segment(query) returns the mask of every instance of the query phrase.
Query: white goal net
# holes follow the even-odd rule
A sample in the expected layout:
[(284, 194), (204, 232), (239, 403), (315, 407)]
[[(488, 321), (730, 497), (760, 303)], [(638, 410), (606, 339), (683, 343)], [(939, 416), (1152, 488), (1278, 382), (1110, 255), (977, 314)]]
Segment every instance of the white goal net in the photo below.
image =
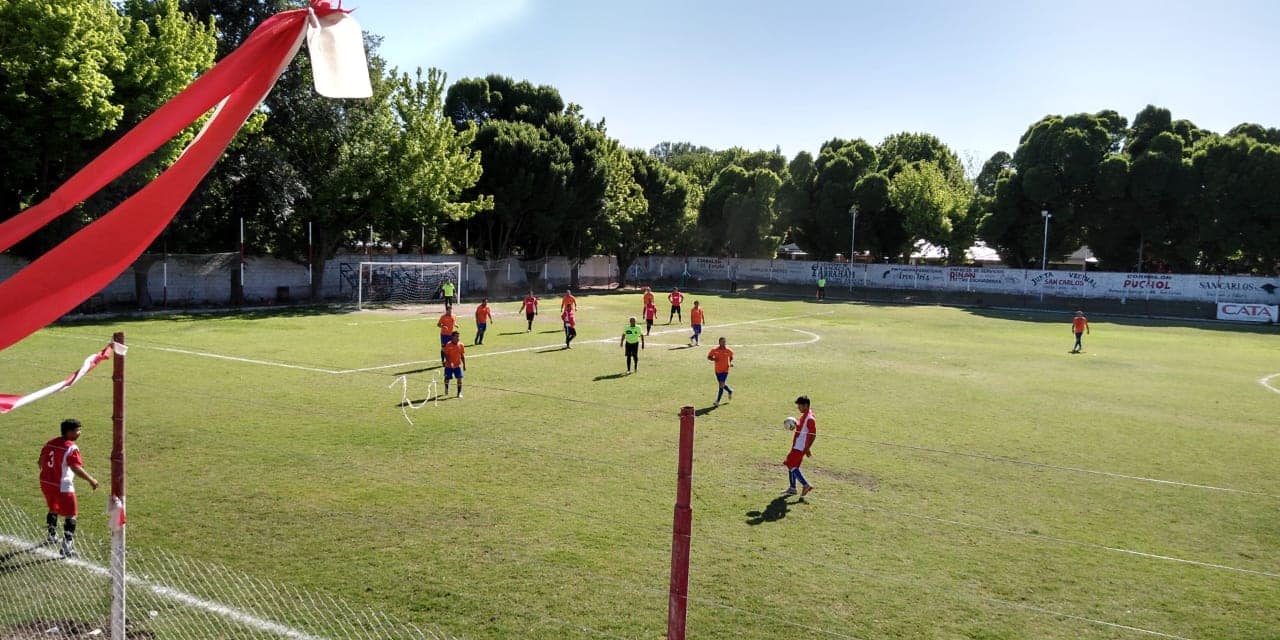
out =
[(454, 302), (459, 302), (463, 294), (460, 262), (360, 262), (357, 276), (356, 299), (358, 309), (370, 305), (410, 305), (443, 302), (444, 291), (443, 286), (447, 281), (455, 285)]

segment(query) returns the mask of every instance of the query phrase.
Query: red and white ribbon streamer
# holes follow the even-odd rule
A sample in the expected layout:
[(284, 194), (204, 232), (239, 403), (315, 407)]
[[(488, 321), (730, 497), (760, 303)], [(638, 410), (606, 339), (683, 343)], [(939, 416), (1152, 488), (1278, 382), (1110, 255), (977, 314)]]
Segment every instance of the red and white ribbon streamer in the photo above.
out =
[[(344, 22), (345, 12), (327, 1), (315, 0), (307, 8), (279, 13), (264, 21), (240, 47), (136, 126), (43, 201), (0, 223), (0, 251), (3, 251), (81, 203), (212, 109), (214, 115), (175, 163), (132, 196), (0, 284), (0, 351), (67, 313), (109, 283), (132, 264), (166, 226), (267, 93), (299, 49), (311, 21), (316, 29)], [(348, 31), (359, 28), (352, 23), (344, 26)]]
[(24, 395), (0, 394), (0, 414), (6, 413), (20, 407), (31, 403), (63, 390), (73, 385), (101, 362), (109, 359), (113, 350), (122, 355), (126, 346), (112, 342), (100, 351), (86, 357), (80, 368), (65, 379), (59, 382), (34, 392)]

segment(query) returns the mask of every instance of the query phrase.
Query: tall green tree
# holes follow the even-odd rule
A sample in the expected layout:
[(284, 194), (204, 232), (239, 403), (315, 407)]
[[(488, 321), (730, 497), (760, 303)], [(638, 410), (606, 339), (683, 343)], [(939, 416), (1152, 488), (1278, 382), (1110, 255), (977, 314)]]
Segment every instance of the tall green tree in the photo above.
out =
[(1067, 116), (1047, 116), (1031, 126), (1023, 136), (1012, 160), (1012, 170), (1003, 173), (997, 181), (993, 206), (980, 225), (979, 234), (1010, 266), (1027, 267), (1039, 264), (1042, 252), (1044, 221), (1040, 212), (1047, 211), (1053, 216), (1049, 228), (1047, 253), (1054, 257), (1064, 256), (1080, 247), (1084, 243), (1086, 226), (1101, 212), (1096, 182), (1102, 160), (1114, 151), (1118, 137), (1114, 112), (1106, 111), (1095, 114), (1078, 114)]
[(953, 230), (964, 223), (971, 198), (968, 183), (953, 184), (938, 165), (930, 161), (915, 161), (902, 169), (890, 180), (889, 193), (890, 204), (901, 214), (905, 231), (912, 241), (923, 240), (936, 246), (947, 248), (949, 259), (954, 262), (963, 257), (969, 238), (953, 238)]
[(667, 166), (654, 156), (633, 150), (628, 152), (634, 182), (638, 185), (644, 201), (643, 208), (626, 216), (615, 216), (611, 219), (616, 226), (614, 254), (618, 262), (621, 284), (625, 284), (627, 270), (639, 256), (655, 253), (679, 253), (685, 248), (680, 245), (688, 227), (696, 226), (695, 194), (696, 189), (685, 175)]
[(704, 250), (716, 255), (736, 255), (752, 258), (771, 258), (781, 243), (781, 238), (773, 233), (776, 217), (775, 199), (782, 183), (781, 178), (768, 168), (760, 168), (750, 171), (736, 165), (730, 165), (717, 174), (702, 203), (699, 211), (698, 228), (705, 241)]
[[(0, 216), (9, 217), (49, 195), (55, 188), (186, 85), (213, 61), (214, 29), (180, 12), (176, 0), (130, 0), (114, 4), (99, 0), (69, 0), (53, 3), (42, 0), (5, 0), (0, 7), (0, 47), (0, 161), (6, 169), (0, 174)], [(195, 132), (193, 127), (94, 197), (18, 246), (16, 252), (33, 257), (59, 242), (77, 228), (105, 212), (174, 161)]]

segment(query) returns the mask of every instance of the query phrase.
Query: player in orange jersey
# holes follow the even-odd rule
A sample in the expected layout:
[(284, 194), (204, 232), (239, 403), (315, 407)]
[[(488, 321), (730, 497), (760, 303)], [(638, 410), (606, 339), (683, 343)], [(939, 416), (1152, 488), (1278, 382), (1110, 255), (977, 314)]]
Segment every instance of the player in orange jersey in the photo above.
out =
[(561, 301), (562, 313), (565, 308), (571, 308), (576, 312), (577, 307), (576, 304), (576, 300), (571, 291), (567, 289)]
[(483, 298), (481, 302), (477, 307), (475, 311), (475, 317), (477, 328), (477, 333), (473, 344), (482, 345), (488, 323), (492, 322), (492, 315), (491, 310), (487, 302), (487, 298)]
[(734, 352), (726, 346), (726, 340), (723, 336), (718, 341), (718, 346), (710, 350), (706, 359), (713, 361), (716, 378), (719, 386), (715, 406), (718, 406), (726, 390), (731, 402), (733, 394), (733, 389), (727, 385), (727, 378), (729, 374), (729, 370), (733, 365)]
[(700, 345), (700, 335), (702, 331), (702, 327), (704, 320), (704, 310), (700, 305), (700, 301), (694, 301), (691, 313), (691, 324), (693, 331), (689, 341), (690, 346)]
[(1075, 338), (1075, 343), (1071, 353), (1080, 353), (1082, 350), (1082, 334), (1090, 332), (1088, 321), (1083, 312), (1078, 310), (1072, 320), (1072, 328)]
[(440, 329), (440, 339), (441, 349), (440, 354), (442, 366), (445, 362), (444, 346), (450, 342), (456, 326), (456, 318), (451, 314), (451, 309), (447, 307), (444, 313), (438, 320), (437, 325)]
[(457, 397), (462, 399), (463, 373), (466, 367), (465, 362), (465, 349), (460, 340), (460, 333), (455, 331), (450, 336), (450, 342), (443, 347), (442, 351), (444, 355), (444, 396), (448, 394), (450, 380), (457, 378)]

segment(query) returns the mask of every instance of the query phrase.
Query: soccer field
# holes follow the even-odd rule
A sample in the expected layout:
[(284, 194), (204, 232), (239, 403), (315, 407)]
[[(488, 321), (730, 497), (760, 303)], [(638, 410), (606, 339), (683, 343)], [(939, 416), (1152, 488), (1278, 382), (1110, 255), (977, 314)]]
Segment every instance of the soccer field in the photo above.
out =
[[(460, 638), (659, 638), (665, 636), (679, 408), (697, 407), (688, 628), (690, 638), (1280, 638), (1280, 375), (1276, 329), (1092, 317), (1082, 354), (1072, 354), (1069, 315), (696, 295), (686, 298), (684, 325), (667, 325), (664, 302), (636, 374), (627, 377), (619, 337), (629, 315), (640, 315), (640, 295), (579, 295), (578, 339), (565, 351), (553, 297), (528, 333), (517, 302), (500, 302), (483, 346), (468, 346), (464, 397), (427, 401), (432, 380), (441, 381), (436, 323), (440, 310), (290, 311), (58, 324), (0, 353), (0, 392), (28, 392), (64, 377), (119, 329), (127, 333), (129, 546), (136, 553), (156, 549), (318, 593)], [(106, 363), (74, 388), (1, 417), (0, 496), (44, 523), (33, 462), (64, 416), (82, 419), (85, 465), (101, 480), (109, 478), (111, 377)], [(780, 425), (800, 393), (812, 397), (819, 435), (803, 470), (817, 489), (806, 498), (782, 498), (790, 436)], [(714, 408), (716, 384), (706, 353), (722, 335), (735, 352), (733, 400)], [(101, 498), (80, 481), (82, 532), (106, 538)], [(702, 347), (689, 348), (688, 310), (696, 298), (707, 310)], [(464, 343), (474, 337), (473, 304), (458, 307)]]

